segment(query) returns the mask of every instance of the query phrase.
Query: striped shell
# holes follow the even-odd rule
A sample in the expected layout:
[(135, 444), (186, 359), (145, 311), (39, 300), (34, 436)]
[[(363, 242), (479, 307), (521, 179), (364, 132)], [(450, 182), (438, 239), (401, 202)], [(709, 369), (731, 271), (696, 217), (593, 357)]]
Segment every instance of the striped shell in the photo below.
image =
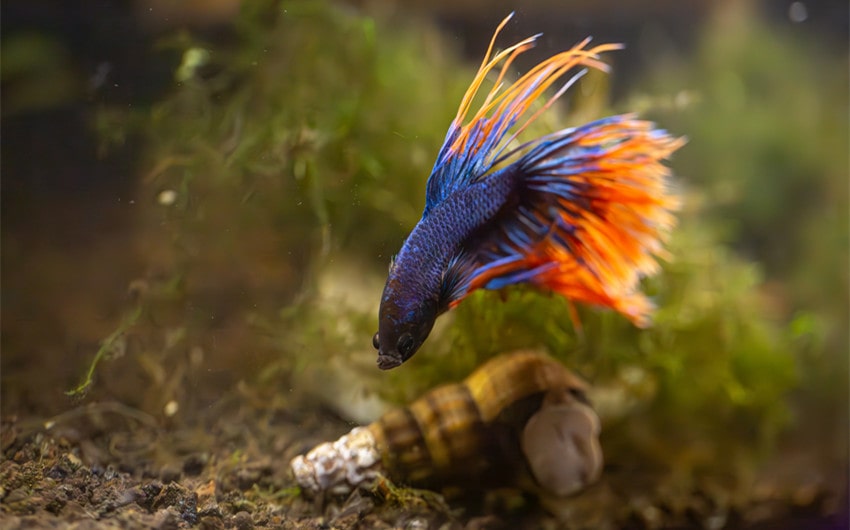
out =
[(559, 362), (543, 354), (524, 351), (499, 356), (484, 364), (461, 383), (442, 386), (429, 391), (407, 407), (391, 410), (371, 425), (356, 428), (335, 442), (322, 444), (291, 462), (294, 477), (304, 490), (315, 493), (322, 491), (344, 493), (364, 482), (383, 475), (396, 482), (419, 487), (483, 484), (490, 486), (517, 486), (544, 496), (562, 497), (574, 493), (596, 479), (601, 471), (602, 455), (598, 442), (599, 420), (584, 398), (587, 386)]

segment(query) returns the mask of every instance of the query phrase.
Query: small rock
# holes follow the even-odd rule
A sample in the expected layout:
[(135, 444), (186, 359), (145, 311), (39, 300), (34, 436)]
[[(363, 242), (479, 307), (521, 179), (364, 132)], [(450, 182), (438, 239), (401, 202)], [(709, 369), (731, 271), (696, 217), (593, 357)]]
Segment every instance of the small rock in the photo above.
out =
[(10, 504), (22, 501), (26, 499), (29, 495), (24, 488), (17, 488), (8, 493), (4, 500), (4, 503)]
[(63, 520), (69, 522), (76, 522), (76, 521), (93, 519), (93, 516), (84, 509), (82, 505), (75, 501), (68, 501), (62, 509), (60, 514)]
[(71, 475), (82, 466), (80, 459), (71, 453), (66, 453), (58, 460), (59, 461), (45, 472), (45, 476), (59, 480), (63, 479)]
[(216, 484), (215, 480), (211, 480), (194, 489), (198, 500), (198, 513), (200, 517), (207, 517), (211, 516), (216, 517), (221, 517), (221, 509), (219, 508), (215, 494), (216, 488)]
[(198, 516), (202, 518), (222, 518), (223, 516), (221, 509), (218, 504), (213, 502), (214, 503), (203, 504), (199, 505), (198, 512)]
[(142, 487), (135, 486), (124, 491), (120, 497), (117, 502), (119, 506), (123, 506), (132, 503), (144, 502), (147, 497), (147, 494)]
[(196, 524), (198, 516), (197, 509), (197, 494), (178, 484), (172, 482), (164, 487), (160, 493), (154, 499), (152, 505), (152, 509), (161, 509), (169, 507), (177, 508), (180, 518), (191, 525)]
[(43, 508), (48, 512), (55, 515), (59, 514), (65, 506), (66, 502), (64, 498), (57, 496), (53, 496), (51, 491), (51, 497), (48, 498), (46, 503)]
[(254, 526), (253, 521), (250, 514), (244, 511), (240, 511), (233, 516), (232, 520), (232, 524), (239, 530), (252, 530)]
[(150, 508), (152, 505), (155, 498), (159, 495), (163, 488), (163, 484), (157, 481), (153, 481), (142, 486), (141, 488), (145, 495), (145, 498), (138, 503), (145, 507)]
[(200, 522), (200, 526), (201, 530), (223, 530), (225, 527), (224, 521), (219, 517), (204, 517), (203, 514)]
[(216, 484), (215, 480), (210, 480), (207, 482), (202, 484), (195, 489), (195, 493), (197, 494), (199, 503), (204, 503), (211, 499), (215, 500)]
[(160, 510), (156, 513), (154, 518), (153, 527), (158, 530), (178, 530), (180, 523), (180, 517), (176, 510), (172, 507), (171, 507)]
[(22, 483), (20, 472), (20, 466), (10, 460), (6, 460), (0, 463), (0, 499), (5, 498), (6, 494), (11, 491), (20, 486)]

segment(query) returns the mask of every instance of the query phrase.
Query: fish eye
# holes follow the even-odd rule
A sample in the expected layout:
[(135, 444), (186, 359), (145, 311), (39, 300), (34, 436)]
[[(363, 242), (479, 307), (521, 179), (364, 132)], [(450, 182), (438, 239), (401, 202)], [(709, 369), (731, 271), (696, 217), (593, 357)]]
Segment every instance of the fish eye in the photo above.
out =
[(372, 344), (375, 349), (378, 350), (380, 345), (379, 344), (379, 336), (377, 332), (373, 335), (372, 340)]
[(409, 356), (412, 352), (415, 345), (415, 341), (410, 333), (403, 333), (399, 338), (396, 346), (399, 352), (405, 358)]

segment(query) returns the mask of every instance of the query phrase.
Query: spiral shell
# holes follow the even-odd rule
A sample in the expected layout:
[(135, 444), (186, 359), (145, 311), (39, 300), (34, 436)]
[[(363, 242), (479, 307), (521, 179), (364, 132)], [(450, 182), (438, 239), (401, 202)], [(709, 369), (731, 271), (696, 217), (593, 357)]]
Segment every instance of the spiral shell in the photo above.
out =
[(429, 391), (407, 407), (391, 410), (370, 425), (356, 428), (335, 442), (321, 444), (305, 455), (292, 459), (291, 468), (297, 481), (305, 491), (345, 493), (361, 483), (383, 475), (396, 482), (421, 487), (485, 483), (489, 486), (516, 486), (546, 496), (563, 497), (574, 493), (596, 479), (601, 471), (602, 455), (598, 440), (599, 420), (584, 398), (586, 385), (559, 362), (541, 353), (523, 351), (499, 356), (484, 364), (461, 383), (442, 386)]

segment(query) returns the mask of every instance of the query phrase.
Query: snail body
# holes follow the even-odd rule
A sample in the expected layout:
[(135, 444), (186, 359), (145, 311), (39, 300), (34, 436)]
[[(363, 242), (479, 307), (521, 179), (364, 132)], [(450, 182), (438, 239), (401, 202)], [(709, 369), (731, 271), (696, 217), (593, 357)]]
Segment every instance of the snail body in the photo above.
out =
[(563, 497), (573, 494), (598, 478), (602, 464), (602, 453), (598, 442), (599, 420), (584, 398), (587, 385), (559, 362), (541, 353), (522, 351), (496, 357), (481, 366), (461, 383), (445, 385), (429, 391), (408, 406), (391, 410), (370, 425), (356, 428), (335, 442), (321, 444), (305, 455), (294, 458), (290, 466), (299, 485), (308, 492), (344, 493), (365, 482), (384, 475), (396, 482), (418, 487), (436, 487), (448, 485), (483, 484), (490, 486), (516, 486), (546, 497)]

